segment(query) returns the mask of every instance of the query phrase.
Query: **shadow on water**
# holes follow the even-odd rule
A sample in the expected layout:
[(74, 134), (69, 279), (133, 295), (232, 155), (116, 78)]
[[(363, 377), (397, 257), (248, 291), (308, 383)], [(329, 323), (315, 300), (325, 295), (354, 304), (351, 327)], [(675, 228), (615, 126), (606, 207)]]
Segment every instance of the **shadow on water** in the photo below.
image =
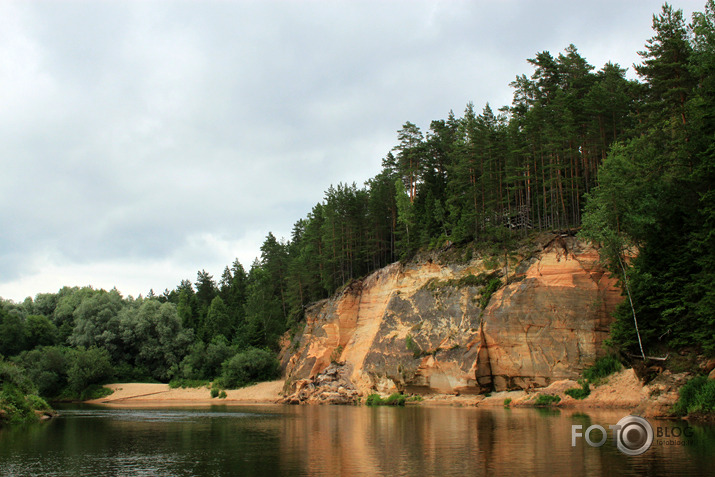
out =
[(624, 414), (610, 412), (582, 413), (565, 410), (442, 408), (415, 407), (247, 406), (180, 409), (113, 409), (100, 407), (72, 406), (61, 409), (61, 416), (50, 422), (26, 427), (0, 430), (0, 475), (139, 475), (215, 476), (220, 475), (551, 475), (565, 474), (604, 475), (705, 475), (709, 473), (715, 448), (715, 429), (711, 426), (689, 426), (686, 422), (653, 421), (653, 426), (667, 426), (671, 434), (693, 434), (689, 443), (656, 443), (642, 456), (630, 457), (619, 452), (610, 437), (602, 447), (591, 447), (581, 439), (572, 448), (571, 425), (581, 425), (584, 430), (593, 424), (614, 425)]

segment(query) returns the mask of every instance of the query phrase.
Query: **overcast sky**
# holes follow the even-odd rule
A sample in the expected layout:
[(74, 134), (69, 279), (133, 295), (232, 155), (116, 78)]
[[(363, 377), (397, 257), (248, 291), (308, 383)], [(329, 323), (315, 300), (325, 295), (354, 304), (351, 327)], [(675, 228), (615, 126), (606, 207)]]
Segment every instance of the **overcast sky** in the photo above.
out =
[[(267, 232), (287, 238), (294, 222), (308, 213), (331, 183), (362, 182), (379, 172), (382, 157), (397, 143), (396, 132), (408, 119), (426, 131), (432, 119), (446, 118), (451, 108), (459, 117), (470, 100), (479, 112), (488, 101), (494, 109), (512, 103), (510, 83), (517, 75), (533, 73), (525, 60), (546, 49), (555, 56), (572, 42), (597, 70), (610, 60), (630, 69), (651, 33), (652, 14), (660, 11), (661, 1), (388, 1), (238, 2), (61, 1), (11, 2), (0, 0), (0, 296), (18, 301), (41, 292), (55, 292), (63, 285), (118, 289), (127, 296), (175, 288), (184, 277), (195, 281), (197, 270), (204, 269), (216, 277), (237, 257), (248, 270)], [(672, 1), (690, 19), (692, 11), (703, 9), (704, 1)]]

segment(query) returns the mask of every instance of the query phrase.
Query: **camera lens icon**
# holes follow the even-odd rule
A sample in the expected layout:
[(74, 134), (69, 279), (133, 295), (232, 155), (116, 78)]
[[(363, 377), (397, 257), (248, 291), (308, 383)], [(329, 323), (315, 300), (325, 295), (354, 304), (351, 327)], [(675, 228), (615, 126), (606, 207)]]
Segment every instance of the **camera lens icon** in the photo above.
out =
[(616, 440), (617, 448), (623, 453), (627, 455), (634, 456), (641, 455), (649, 449), (653, 441), (654, 435), (652, 427), (647, 420), (638, 416), (629, 415), (623, 418), (617, 423), (616, 432)]

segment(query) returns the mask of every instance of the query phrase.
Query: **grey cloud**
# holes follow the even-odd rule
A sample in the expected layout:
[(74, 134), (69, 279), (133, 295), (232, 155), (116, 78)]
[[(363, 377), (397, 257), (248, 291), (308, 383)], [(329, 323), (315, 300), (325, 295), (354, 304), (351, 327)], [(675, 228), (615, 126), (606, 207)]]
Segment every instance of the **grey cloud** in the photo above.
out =
[[(62, 264), (91, 264), (113, 261), (141, 271), (142, 264), (168, 259), (174, 268), (187, 267), (184, 277), (167, 276), (155, 289), (175, 286), (180, 278), (193, 277), (199, 257), (215, 264), (239, 242), (241, 251), (269, 230), (287, 238), (293, 222), (307, 214), (329, 185), (340, 181), (360, 183), (379, 171), (380, 160), (396, 142), (396, 132), (407, 119), (427, 129), (431, 119), (444, 118), (451, 108), (459, 116), (469, 100), (480, 110), (487, 101), (496, 109), (511, 101), (510, 83), (518, 73), (531, 73), (525, 59), (544, 49), (556, 54), (572, 42), (598, 69), (607, 58), (629, 66), (649, 35), (650, 14), (660, 9), (660, 2), (608, 2), (445, 1), (441, 2), (143, 2), (28, 2), (3, 4), (0, 10), (0, 53), (8, 61), (0, 65), (0, 78), (6, 95), (0, 94), (0, 223), (0, 293), (32, 282), (28, 265), (45, 256)], [(617, 51), (599, 49), (607, 38)], [(129, 281), (115, 284), (122, 290), (137, 286)], [(609, 55), (603, 59), (589, 57), (589, 51)], [(215, 251), (205, 250), (215, 240), (222, 241)], [(224, 256), (225, 265), (235, 257)]]

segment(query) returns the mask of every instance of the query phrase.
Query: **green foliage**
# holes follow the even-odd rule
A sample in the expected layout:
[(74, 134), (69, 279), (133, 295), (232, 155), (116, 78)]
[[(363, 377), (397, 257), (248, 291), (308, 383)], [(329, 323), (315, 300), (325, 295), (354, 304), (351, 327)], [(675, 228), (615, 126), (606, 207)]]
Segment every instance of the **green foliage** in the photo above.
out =
[(210, 391), (211, 398), (217, 398), (219, 395), (219, 390), (216, 388), (212, 388)]
[(338, 345), (333, 351), (331, 354), (331, 363), (337, 363), (341, 356), (343, 351), (343, 347), (342, 345)]
[(557, 395), (543, 394), (539, 394), (537, 398), (534, 403), (535, 406), (551, 406), (556, 404), (560, 402), (561, 398)]
[[(52, 410), (49, 406), (43, 399), (36, 395), (36, 391), (33, 385), (21, 368), (14, 364), (6, 361), (0, 357), (0, 409), (1, 413), (9, 423), (14, 424), (37, 421), (37, 417), (34, 411)], [(0, 417), (0, 426), (2, 423), (2, 417)]]
[[(660, 14), (653, 16), (654, 36), (647, 41), (642, 64), (635, 67), (645, 82), (642, 86), (642, 110), (630, 139), (613, 147), (598, 172), (599, 185), (591, 191), (583, 219), (582, 235), (603, 244), (602, 254), (625, 287), (629, 301), (618, 310), (613, 332), (614, 344), (640, 354), (641, 342), (646, 351), (654, 347), (662, 349), (664, 344), (673, 348), (698, 346), (711, 355), (715, 354), (715, 292), (712, 286), (715, 266), (715, 194), (712, 187), (715, 182), (715, 124), (712, 113), (715, 102), (715, 10), (713, 0), (708, 0), (705, 11), (694, 14), (691, 27), (686, 26), (682, 11), (665, 4)], [(635, 250), (639, 252), (634, 260), (626, 260)]]
[(436, 290), (443, 287), (453, 287), (457, 288), (472, 287), (481, 287), (488, 288), (495, 280), (498, 281), (497, 272), (483, 272), (478, 275), (471, 274), (467, 274), (462, 277), (444, 280), (433, 279), (428, 281), (425, 285), (426, 288), (430, 290)]
[(47, 411), (52, 410), (51, 406), (42, 398), (40, 396), (33, 394), (25, 395), (25, 399), (30, 408), (34, 411)]
[(379, 394), (374, 393), (368, 395), (365, 402), (366, 406), (404, 406), (407, 400), (407, 399), (404, 395), (397, 393), (393, 393), (387, 399), (382, 399)]
[(708, 376), (697, 376), (689, 381), (680, 389), (679, 398), (673, 409), (674, 414), (683, 416), (689, 414), (710, 414), (715, 413), (715, 380), (706, 378)]
[(225, 390), (221, 390), (218, 396), (219, 399), (225, 399), (227, 398), (227, 394)]
[(212, 301), (208, 309), (206, 319), (203, 327), (204, 341), (208, 342), (215, 337), (222, 336), (227, 338), (233, 335), (233, 328), (228, 310), (223, 300), (220, 296), (216, 296)]
[(511, 398), (505, 398), (503, 402), (503, 406), (506, 408), (510, 407), (512, 400)]
[(58, 336), (58, 329), (46, 316), (40, 315), (28, 315), (25, 323), (27, 344), (28, 349), (32, 349), (38, 346), (51, 346), (55, 344)]
[(414, 339), (409, 333), (405, 339), (405, 344), (408, 351), (412, 352), (414, 358), (419, 358), (427, 354), (429, 354), (421, 348), (421, 347)]
[(570, 396), (575, 399), (580, 400), (584, 399), (589, 396), (591, 391), (588, 380), (584, 379), (579, 381), (580, 386), (581, 384), (581, 388), (573, 388), (565, 390), (565, 394)]
[(612, 355), (607, 355), (600, 358), (598, 358), (592, 366), (584, 370), (583, 377), (589, 382), (596, 385), (603, 379), (621, 370), (622, 369), (622, 365), (616, 357)]
[(114, 391), (111, 389), (103, 386), (99, 384), (91, 384), (80, 393), (77, 400), (83, 401), (100, 399), (107, 396), (111, 395)]
[(494, 292), (500, 288), (502, 284), (500, 279), (495, 277), (490, 280), (484, 288), (481, 293), (480, 300), (480, 308), (484, 310), (487, 306)]
[(169, 382), (169, 386), (171, 389), (175, 389), (179, 388), (183, 389), (188, 388), (195, 388), (208, 387), (210, 381), (206, 380), (196, 379), (174, 378)]
[(49, 398), (53, 398), (59, 396), (68, 383), (67, 378), (69, 363), (69, 353), (71, 352), (69, 348), (55, 347), (44, 347), (21, 353), (15, 360), (24, 370), (25, 373), (29, 378), (37, 387), (39, 395)]
[(15, 313), (7, 313), (0, 303), (0, 355), (9, 356), (13, 356), (24, 350), (26, 345), (26, 333), (25, 322), (19, 314)]
[(88, 349), (80, 348), (72, 350), (69, 356), (69, 365), (67, 373), (68, 390), (73, 397), (77, 397), (81, 399), (85, 391), (90, 385), (97, 384), (105, 384), (107, 380), (113, 376), (113, 371), (110, 361), (109, 353), (104, 349), (93, 347)]
[(270, 352), (260, 349), (252, 348), (237, 354), (228, 360), (223, 365), (222, 382), (227, 389), (234, 389), (246, 386), (256, 382), (269, 380), (277, 378), (280, 374), (280, 365), (276, 358)]

